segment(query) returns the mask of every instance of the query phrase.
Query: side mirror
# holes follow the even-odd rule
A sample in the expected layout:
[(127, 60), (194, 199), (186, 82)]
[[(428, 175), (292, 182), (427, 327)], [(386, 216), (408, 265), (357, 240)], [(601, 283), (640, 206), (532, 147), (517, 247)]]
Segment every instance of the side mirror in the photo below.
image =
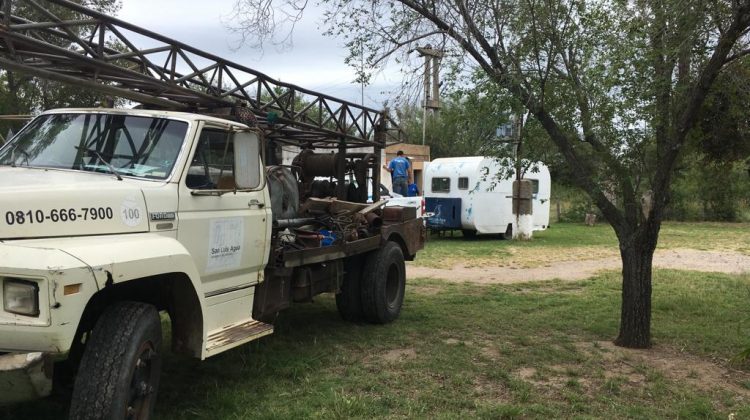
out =
[(261, 157), (262, 151), (261, 135), (254, 131), (238, 131), (233, 133), (234, 152), (235, 164), (235, 181), (237, 189), (244, 190), (259, 189), (262, 185), (263, 162)]

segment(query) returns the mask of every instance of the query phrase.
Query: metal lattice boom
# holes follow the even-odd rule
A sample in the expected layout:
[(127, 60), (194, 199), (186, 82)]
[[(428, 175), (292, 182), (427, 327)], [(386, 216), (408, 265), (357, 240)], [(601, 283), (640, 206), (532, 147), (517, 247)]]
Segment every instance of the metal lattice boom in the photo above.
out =
[[(388, 118), (387, 113), (275, 80), (260, 72), (226, 60), (150, 31), (86, 8), (66, 0), (0, 0), (0, 68), (27, 73), (39, 77), (85, 87), (159, 108), (215, 114), (250, 114), (271, 138), (296, 144), (332, 144), (354, 146), (385, 146), (386, 134), (395, 131), (397, 135), (389, 141), (400, 141), (401, 131), (388, 129), (394, 125)], [(154, 46), (147, 49), (138, 49), (137, 40)]]

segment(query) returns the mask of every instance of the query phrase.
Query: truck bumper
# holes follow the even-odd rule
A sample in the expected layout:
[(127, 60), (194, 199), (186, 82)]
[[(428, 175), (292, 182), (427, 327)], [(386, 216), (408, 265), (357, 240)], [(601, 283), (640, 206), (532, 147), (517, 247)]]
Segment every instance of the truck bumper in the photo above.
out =
[(53, 360), (50, 353), (33, 352), (35, 353), (11, 353), (0, 355), (0, 405), (4, 405), (41, 398), (51, 394), (52, 386)]

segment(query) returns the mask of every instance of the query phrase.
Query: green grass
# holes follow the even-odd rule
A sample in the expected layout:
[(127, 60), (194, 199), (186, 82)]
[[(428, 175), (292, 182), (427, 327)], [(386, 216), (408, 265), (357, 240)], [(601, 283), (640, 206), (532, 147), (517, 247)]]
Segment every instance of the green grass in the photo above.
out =
[[(700, 387), (701, 372), (689, 371), (684, 380), (638, 360), (637, 355), (611, 361), (613, 350), (605, 346), (617, 333), (620, 293), (617, 273), (606, 273), (581, 282), (547, 282), (507, 286), (479, 286), (418, 279), (409, 283), (402, 315), (394, 324), (379, 326), (353, 324), (340, 321), (332, 298), (326, 295), (310, 305), (297, 305), (279, 317), (276, 334), (202, 362), (167, 354), (156, 417), (166, 419), (201, 418), (219, 419), (274, 418), (580, 418), (725, 418), (731, 411), (739, 418), (750, 418), (749, 398), (736, 398), (748, 385), (749, 376), (722, 378), (723, 382), (736, 384), (737, 391)], [(703, 360), (718, 360), (721, 365), (747, 344), (750, 331), (750, 277), (658, 270), (654, 276), (653, 333), (657, 351)], [(65, 394), (42, 401), (3, 409), (0, 416), (7, 419), (58, 418), (67, 410)]]
[[(444, 268), (450, 268), (457, 264), (464, 263), (475, 266), (490, 265), (504, 265), (518, 262), (522, 265), (537, 265), (541, 260), (549, 261), (550, 253), (568, 257), (573, 249), (588, 256), (604, 253), (608, 256), (616, 250), (616, 240), (613, 230), (608, 226), (600, 225), (593, 228), (576, 224), (561, 223), (553, 226), (545, 231), (535, 233), (533, 240), (524, 242), (500, 240), (497, 235), (481, 235), (473, 239), (466, 239), (458, 232), (453, 235), (446, 233), (439, 235), (429, 235), (427, 247), (417, 255), (416, 264), (420, 265)], [(565, 253), (560, 252), (565, 249)]]
[(686, 248), (704, 250), (722, 250), (739, 252), (750, 256), (750, 223), (688, 223), (670, 222), (665, 223), (661, 231), (659, 243), (659, 248)]
[[(428, 239), (428, 247), (417, 255), (416, 264), (430, 267), (450, 268), (457, 264), (464, 264), (472, 266), (493, 265), (497, 266), (512, 265), (523, 267), (537, 266), (556, 261), (590, 259), (619, 256), (616, 236), (612, 228), (605, 224), (599, 224), (593, 227), (572, 223), (553, 224), (549, 229), (534, 234), (533, 240), (525, 242), (499, 240), (496, 236), (480, 236), (473, 240), (467, 240), (458, 233), (451, 237), (449, 233), (441, 236), (431, 235)], [(657, 248), (662, 249), (686, 248), (691, 249), (736, 252), (750, 255), (750, 223), (689, 223), (665, 222), (662, 227)]]

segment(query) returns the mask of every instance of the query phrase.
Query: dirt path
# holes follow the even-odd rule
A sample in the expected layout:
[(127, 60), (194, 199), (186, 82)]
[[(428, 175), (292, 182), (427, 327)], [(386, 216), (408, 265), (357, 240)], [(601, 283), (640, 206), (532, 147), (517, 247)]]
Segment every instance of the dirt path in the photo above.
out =
[[(555, 262), (543, 267), (527, 268), (499, 267), (466, 267), (462, 264), (457, 265), (450, 269), (444, 269), (416, 266), (412, 264), (407, 264), (407, 278), (435, 278), (455, 282), (469, 282), (483, 284), (506, 284), (556, 279), (567, 280), (580, 280), (588, 278), (603, 270), (614, 270), (622, 268), (620, 258), (604, 258), (600, 259)], [(658, 250), (654, 258), (654, 267), (660, 268), (733, 274), (750, 273), (750, 256), (738, 253), (702, 251), (686, 249)]]

